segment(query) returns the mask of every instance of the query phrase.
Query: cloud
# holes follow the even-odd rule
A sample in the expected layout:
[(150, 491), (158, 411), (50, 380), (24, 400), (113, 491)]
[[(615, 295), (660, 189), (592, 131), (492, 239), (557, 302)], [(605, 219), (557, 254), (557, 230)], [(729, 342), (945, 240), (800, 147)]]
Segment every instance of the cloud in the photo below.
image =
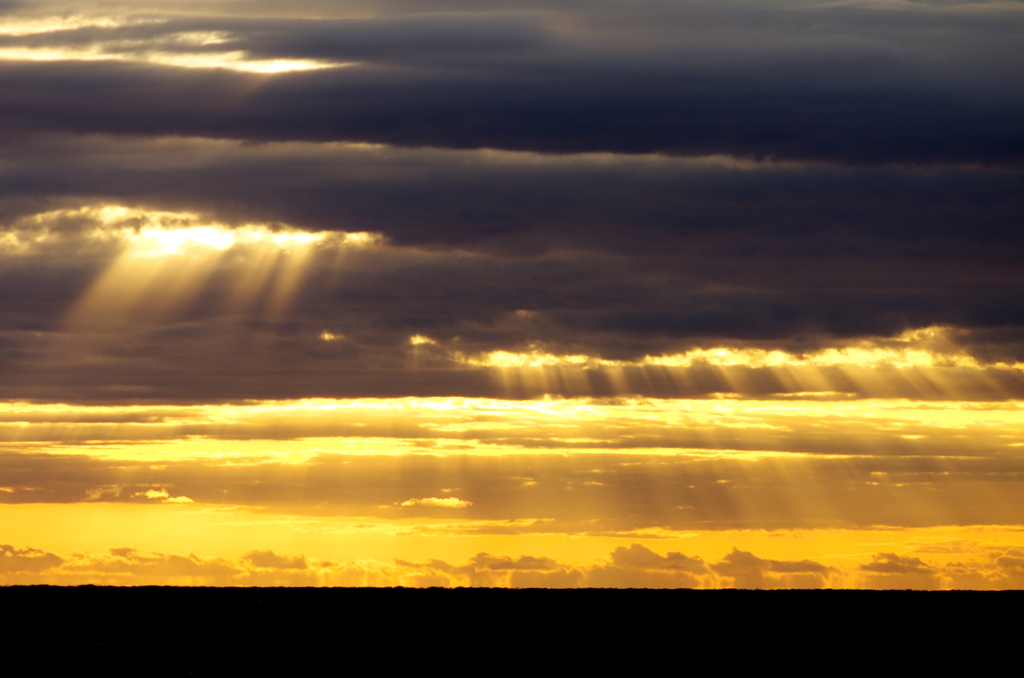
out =
[(171, 554), (144, 552), (133, 547), (110, 549), (109, 556), (77, 556), (65, 563), (64, 568), (71, 575), (77, 574), (107, 583), (150, 582), (162, 581), (167, 582), (194, 583), (205, 581), (227, 583), (240, 573), (237, 567), (223, 559), (206, 559), (190, 554), (186, 556)]
[(892, 553), (881, 553), (874, 556), (871, 563), (859, 566), (862, 571), (892, 574), (934, 574), (935, 570), (926, 564), (919, 558), (902, 556)]
[(702, 559), (689, 557), (677, 552), (670, 552), (665, 556), (660, 556), (649, 549), (639, 544), (633, 544), (629, 547), (617, 547), (611, 554), (612, 563), (617, 566), (665, 570), (677, 570), (689, 572), (695, 574), (703, 574), (707, 572), (707, 567)]
[(733, 586), (737, 588), (825, 588), (835, 570), (813, 560), (787, 561), (764, 559), (751, 553), (734, 548), (722, 561), (711, 565), (711, 569), (721, 576), (731, 579)]
[[(465, 579), (453, 579), (451, 585), (461, 585), (459, 581), (467, 581), (472, 586), (608, 587), (623, 588), (718, 588), (724, 586), (747, 588), (820, 588), (839, 571), (812, 561), (777, 561), (760, 559), (752, 554), (735, 550), (720, 562), (707, 565), (702, 559), (675, 552), (662, 556), (640, 544), (635, 543), (628, 547), (617, 547), (612, 553), (610, 562), (584, 566), (564, 566), (551, 559), (523, 557), (516, 559), (479, 554), (460, 567), (437, 561), (422, 565), (398, 560), (399, 567), (419, 568)], [(722, 575), (724, 579), (715, 578), (715, 573)]]
[[(264, 140), (348, 140), (422, 147), (497, 148), (551, 152), (599, 151), (819, 159), (843, 163), (1020, 162), (1022, 148), (1016, 123), (1022, 106), (1009, 64), (1019, 48), (1019, 13), (1012, 7), (898, 8), (859, 4), (853, 12), (809, 2), (756, 8), (729, 2), (692, 2), (660, 8), (614, 4), (603, 10), (579, 6), (541, 12), (429, 12), (351, 20), (262, 19), (206, 15), (149, 23), (6, 37), (16, 56), (30, 57), (24, 50), (63, 50), (82, 45), (119, 57), (147, 47), (194, 58), (237, 51), (250, 60), (327, 59), (358, 63), (352, 67), (266, 76), (160, 65), (127, 65), (104, 61), (6, 62), (0, 72), (4, 126), (95, 133), (210, 136)], [(216, 36), (197, 46), (194, 35)]]
[[(172, 503), (183, 504), (194, 503), (191, 498), (184, 496), (170, 496), (166, 489), (149, 489), (144, 492), (135, 492), (131, 494), (131, 498), (158, 499), (165, 503)], [(94, 493), (93, 498), (97, 499), (108, 498), (108, 491), (102, 490), (98, 493)], [(117, 496), (118, 492), (110, 492), (110, 495)]]
[(516, 559), (505, 556), (493, 556), (482, 552), (470, 559), (469, 566), (473, 568), (501, 571), (507, 570), (528, 571), (540, 570), (545, 571), (558, 569), (562, 567), (554, 560), (550, 558), (540, 558), (529, 556), (522, 556)]
[[(153, 510), (189, 512), (204, 507), (260, 507), (265, 511), (388, 518), (427, 516), (454, 521), (444, 529), (459, 534), (579, 534), (632, 536), (645, 529), (783, 529), (878, 525), (1019, 524), (1024, 518), (1018, 497), (1024, 472), (1015, 454), (1020, 437), (1020, 407), (1011, 403), (776, 400), (664, 400), (628, 398), (525, 401), (462, 399), (455, 408), (446, 400), (287, 401), (197, 407), (156, 406), (150, 419), (141, 405), (130, 408), (139, 421), (126, 428), (120, 421), (123, 408), (106, 408), (113, 426), (94, 407), (14, 405), (4, 410), (12, 421), (0, 424), (1, 504), (148, 503)], [(82, 411), (93, 413), (92, 421), (80, 422)], [(947, 435), (953, 422), (957, 437)]]
[(0, 545), (0, 577), (5, 584), (95, 585), (226, 586), (311, 586), (321, 582), (320, 575), (309, 568), (304, 556), (280, 556), (270, 551), (251, 551), (238, 561), (222, 558), (146, 551), (130, 547), (113, 548), (104, 554), (76, 553), (60, 556), (31, 548), (21, 549)]
[(305, 557), (301, 556), (290, 557), (277, 555), (272, 551), (250, 551), (241, 559), (255, 567), (269, 569), (286, 570), (298, 570), (307, 569), (308, 566)]
[(504, 587), (521, 588), (576, 588), (584, 585), (585, 574), (581, 569), (560, 563), (549, 557), (522, 556), (515, 558), (507, 556), (495, 556), (482, 552), (472, 557), (463, 565), (452, 565), (444, 561), (434, 560), (427, 563), (415, 563), (396, 559), (396, 565), (408, 571), (419, 572), (444, 586)]
[(464, 508), (472, 505), (473, 502), (460, 499), (456, 497), (445, 497), (441, 498), (435, 497), (428, 497), (426, 498), (413, 498), (401, 502), (400, 506), (404, 507), (423, 506), (446, 508)]
[[(861, 585), (870, 588), (893, 589), (938, 589), (943, 587), (942, 571), (913, 556), (906, 556), (888, 552), (873, 555), (870, 563), (860, 565), (858, 569), (866, 574)], [(976, 587), (981, 580), (987, 583), (985, 575), (980, 576), (987, 568), (972, 567), (968, 569), (973, 571), (974, 577), (967, 576), (963, 569), (954, 567), (950, 568), (952, 574), (959, 580), (972, 580)]]
[(692, 557), (676, 552), (670, 552), (664, 556), (659, 555), (644, 546), (635, 543), (628, 547), (617, 547), (611, 554), (611, 562), (603, 565), (597, 565), (586, 570), (584, 580), (586, 586), (603, 588), (698, 588), (715, 586), (707, 566), (701, 558)]
[[(233, 398), (380, 395), (610, 395), (623, 391), (663, 396), (688, 396), (721, 392), (770, 393), (840, 391), (867, 397), (990, 398), (1024, 392), (1017, 363), (1024, 359), (1012, 304), (1014, 245), (984, 245), (978, 235), (951, 235), (931, 262), (890, 241), (891, 272), (869, 280), (858, 272), (869, 252), (825, 258), (767, 250), (722, 254), (723, 243), (691, 241), (690, 252), (669, 264), (659, 256), (564, 250), (525, 257), (397, 245), (382, 236), (288, 230), (274, 223), (232, 227), (202, 214), (97, 205), (22, 215), (4, 237), (1, 303), (11, 310), (0, 323), (0, 361), (7, 372), (0, 394), (9, 398), (228, 400)], [(799, 363), (802, 353), (877, 350), (901, 344), (900, 351), (932, 351), (934, 378), (879, 378), (878, 365), (827, 366)], [(721, 348), (730, 351), (781, 351), (791, 356), (795, 369), (780, 375), (765, 365), (722, 365), (696, 360), (683, 369), (647, 360)], [(543, 370), (484, 370), (488, 355), (582, 356), (582, 365), (554, 364)], [(140, 222), (166, 240), (169, 225), (180, 222), (173, 236), (193, 246), (191, 263), (182, 269), (183, 253), (141, 250)], [(965, 248), (996, 259), (981, 281), (971, 261), (944, 266), (942, 281), (923, 288), (913, 281), (932, 278), (940, 261)], [(681, 245), (687, 234), (657, 235), (666, 251)], [(780, 260), (802, 261), (791, 278), (777, 271)], [(229, 243), (215, 248), (198, 241), (212, 232)], [(96, 215), (120, 211), (127, 215), (108, 224)], [(184, 361), (206, 367), (188, 372), (170, 368)], [(773, 248), (803, 238), (779, 233)], [(430, 337), (431, 344), (410, 345), (416, 336)], [(605, 374), (601, 361), (611, 361), (617, 373)], [(976, 361), (972, 367), (951, 362), (963, 357)], [(864, 233), (862, 245), (883, 245)], [(285, 239), (310, 239), (299, 248)]]
[(19, 549), (10, 545), (2, 544), (0, 548), (0, 573), (4, 574), (21, 573), (36, 573), (60, 566), (65, 560), (55, 554), (33, 548), (27, 548)]

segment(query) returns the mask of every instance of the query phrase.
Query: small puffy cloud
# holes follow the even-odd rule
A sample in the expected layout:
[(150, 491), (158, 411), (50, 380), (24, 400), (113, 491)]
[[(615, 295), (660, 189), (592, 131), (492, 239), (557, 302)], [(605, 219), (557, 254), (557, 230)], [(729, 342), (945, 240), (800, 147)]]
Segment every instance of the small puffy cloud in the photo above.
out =
[(1017, 549), (1009, 549), (1002, 555), (995, 558), (995, 562), (998, 567), (1008, 573), (1017, 576), (1024, 576), (1024, 551)]
[(188, 503), (194, 503), (193, 499), (186, 496), (171, 496), (165, 488), (158, 489), (149, 489), (144, 492), (136, 492), (132, 494), (132, 498), (143, 498), (153, 500), (162, 500), (163, 503), (177, 503), (181, 504)]
[(571, 588), (585, 586), (583, 569), (560, 563), (549, 557), (522, 556), (515, 558), (508, 556), (495, 556), (481, 551), (462, 565), (453, 565), (441, 560), (432, 560), (426, 563), (416, 563), (397, 559), (394, 564), (402, 571), (401, 580), (407, 585), (533, 588)]
[(18, 549), (10, 545), (0, 544), (0, 573), (33, 572), (38, 572), (61, 565), (65, 561), (55, 554), (32, 548)]
[(629, 548), (623, 547), (617, 547), (611, 554), (613, 564), (622, 567), (631, 567), (651, 569), (679, 570), (698, 574), (707, 573), (707, 568), (703, 560), (698, 557), (690, 557), (678, 552), (670, 552), (665, 556), (661, 556), (641, 545), (634, 543)]
[(918, 558), (901, 556), (894, 553), (881, 553), (874, 556), (871, 563), (859, 566), (861, 571), (890, 574), (932, 574), (936, 571)]
[(271, 550), (259, 551), (254, 550), (247, 553), (242, 560), (258, 568), (289, 570), (294, 570), (307, 569), (308, 565), (304, 556), (297, 556), (291, 557), (278, 555)]
[(470, 559), (470, 566), (478, 569), (501, 570), (554, 570), (561, 567), (554, 559), (544, 557), (522, 556), (516, 559), (506, 556), (493, 556), (482, 552)]
[[(894, 589), (935, 589), (944, 587), (938, 570), (917, 557), (905, 556), (887, 552), (873, 555), (871, 563), (860, 565), (858, 570), (865, 575), (861, 586), (865, 588)], [(966, 572), (954, 572), (957, 579), (964, 579)]]
[(586, 569), (585, 585), (590, 587), (615, 588), (697, 588), (713, 586), (709, 570), (702, 559), (675, 552), (662, 556), (642, 545), (634, 543), (627, 547), (618, 547), (611, 554), (611, 563)]
[(70, 556), (60, 569), (60, 580), (53, 583), (70, 584), (91, 583), (105, 585), (231, 585), (242, 572), (234, 563), (220, 558), (203, 558), (194, 554), (182, 555), (143, 551), (132, 547), (111, 548), (107, 555), (77, 554)]
[[(1019, 589), (1024, 588), (1024, 550), (1017, 548), (995, 549), (990, 554), (990, 561), (987, 567), (982, 568), (976, 567), (970, 568), (969, 574), (974, 577), (965, 577), (959, 572), (952, 572), (948, 564), (943, 573), (952, 577), (954, 584), (957, 588), (976, 588)], [(983, 578), (982, 582), (984, 586), (978, 583), (979, 579), (978, 574), (979, 569)]]
[(719, 575), (732, 579), (732, 586), (738, 588), (823, 588), (834, 570), (813, 560), (783, 561), (760, 558), (751, 553), (734, 548), (726, 557), (710, 567)]
[(401, 568), (407, 568), (417, 570), (431, 570), (444, 573), (451, 573), (455, 571), (456, 567), (444, 561), (437, 559), (433, 559), (425, 563), (417, 563), (400, 559), (395, 559), (395, 565)]
[(464, 508), (472, 505), (473, 502), (453, 497), (437, 498), (439, 497), (429, 497), (427, 498), (411, 498), (405, 501), (401, 502), (400, 506), (404, 507), (421, 506), (425, 506), (445, 508)]
[(118, 499), (122, 490), (121, 486), (113, 485), (87, 488), (84, 492), (84, 501), (113, 501)]

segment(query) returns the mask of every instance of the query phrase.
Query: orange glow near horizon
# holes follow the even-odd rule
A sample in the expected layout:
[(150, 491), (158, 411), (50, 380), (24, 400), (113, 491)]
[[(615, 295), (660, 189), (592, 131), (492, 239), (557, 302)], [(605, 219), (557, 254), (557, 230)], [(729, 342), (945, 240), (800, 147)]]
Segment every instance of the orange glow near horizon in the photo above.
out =
[[(650, 538), (611, 536), (566, 539), (565, 535), (482, 535), (447, 533), (444, 520), (390, 521), (251, 514), (244, 511), (216, 511), (194, 506), (82, 505), (0, 505), (0, 520), (11, 527), (6, 539), (14, 544), (14, 556), (29, 543), (41, 553), (57, 554), (63, 562), (55, 568), (0, 572), (2, 584), (109, 584), (333, 586), (402, 586), (545, 585), (545, 580), (509, 579), (517, 570), (502, 566), (500, 561), (545, 556), (550, 562), (539, 575), (575, 574), (575, 585), (693, 586), (712, 587), (748, 586), (789, 588), (800, 583), (784, 572), (807, 562), (820, 563), (824, 577), (820, 582), (830, 587), (957, 588), (1015, 588), (1024, 584), (1016, 564), (1023, 526), (959, 526), (927, 528), (766, 531), (752, 530), (702, 531)], [(734, 550), (751, 554), (766, 571), (754, 582), (723, 567)], [(678, 579), (672, 564), (657, 562), (675, 552), (703, 561), (706, 572), (695, 579)], [(301, 558), (300, 567), (290, 570), (262, 569), (252, 560), (254, 542), (280, 558)], [(637, 541), (644, 541), (650, 562), (645, 569), (641, 563), (615, 562), (616, 552), (636, 550)], [(465, 565), (479, 560), (482, 553), (499, 561), (495, 571)], [(872, 571), (881, 554), (892, 573)], [(446, 564), (463, 567), (462, 574), (437, 571)], [(773, 574), (771, 563), (791, 564)], [(546, 585), (567, 585), (551, 579)], [(906, 554), (895, 560), (886, 554)]]

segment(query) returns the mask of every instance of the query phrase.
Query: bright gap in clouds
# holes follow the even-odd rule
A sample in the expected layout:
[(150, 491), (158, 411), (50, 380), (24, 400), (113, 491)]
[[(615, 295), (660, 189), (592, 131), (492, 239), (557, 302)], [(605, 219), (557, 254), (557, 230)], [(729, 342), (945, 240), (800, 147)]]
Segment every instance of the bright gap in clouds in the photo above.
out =
[[(287, 58), (265, 59), (252, 58), (247, 51), (227, 49), (219, 52), (198, 49), (231, 42), (231, 34), (224, 31), (184, 31), (164, 35), (156, 39), (140, 40), (98, 40), (86, 46), (42, 45), (0, 47), (0, 60), (17, 61), (114, 61), (163, 65), (182, 68), (220, 68), (251, 73), (270, 74), (347, 67), (357, 64), (350, 62), (338, 62), (310, 59), (293, 59)], [(166, 23), (164, 19), (133, 19), (118, 17), (57, 16), (51, 17), (0, 22), (0, 36), (54, 36), (84, 28), (111, 29), (136, 25)]]
[(20, 36), (25, 35), (35, 35), (90, 27), (107, 28), (113, 28), (146, 24), (163, 23), (161, 19), (134, 18), (111, 16), (91, 16), (68, 14), (54, 16), (31, 18), (22, 18), (12, 17), (5, 20), (0, 20), (0, 35)]
[[(545, 350), (543, 346), (535, 345), (524, 351), (495, 351), (472, 355), (456, 354), (455, 359), (468, 365), (492, 368), (601, 367), (627, 367), (656, 366), (680, 368), (704, 364), (725, 367), (767, 368), (776, 367), (828, 367), (839, 366), (911, 368), (916, 367), (961, 367), (979, 369), (987, 366), (955, 344), (955, 328), (934, 326), (909, 330), (891, 338), (862, 339), (843, 342), (843, 346), (826, 348), (798, 354), (786, 351), (744, 347), (725, 347), (697, 348), (675, 354), (649, 355), (640, 360), (609, 360), (581, 354), (559, 354)], [(1018, 370), (1024, 369), (1024, 364), (999, 362), (990, 366)], [(411, 343), (438, 343), (426, 337), (411, 337)]]
[(544, 455), (554, 453), (625, 454), (754, 460), (777, 456), (827, 458), (906, 455), (936, 459), (943, 456), (968, 458), (983, 454), (1016, 456), (1024, 426), (1024, 406), (1019, 402), (981, 403), (965, 401), (922, 402), (904, 399), (871, 399), (844, 401), (726, 399), (591, 398), (516, 400), (435, 397), (406, 398), (318, 399), (182, 406), (127, 406), (0, 404), (0, 441), (50, 451), (138, 461), (239, 458), (302, 462), (321, 454), (462, 456)]
[(126, 320), (130, 314), (141, 314), (155, 320), (168, 318), (197, 301), (208, 290), (211, 277), (218, 273), (229, 273), (228, 295), (223, 302), (229, 312), (262, 307), (266, 313), (279, 315), (287, 310), (289, 303), (306, 280), (310, 261), (319, 246), (331, 246), (340, 256), (346, 249), (372, 247), (381, 239), (374, 233), (311, 233), (268, 224), (225, 225), (194, 213), (145, 210), (115, 205), (62, 210), (37, 215), (30, 220), (37, 229), (8, 235), (7, 247), (24, 252), (44, 248), (63, 237), (47, 225), (70, 219), (97, 224), (89, 236), (96, 241), (121, 243), (121, 253), (108, 266), (77, 303), (68, 318), (69, 327), (101, 327)]
[(184, 68), (220, 68), (251, 73), (268, 74), (347, 67), (357, 65), (352, 62), (326, 62), (298, 59), (251, 59), (244, 51), (235, 51), (207, 54), (172, 53), (156, 51), (112, 53), (95, 49), (45, 48), (0, 48), (0, 60), (17, 61), (113, 61), (147, 63)]
[[(16, 256), (69, 257), (104, 247), (100, 271), (66, 316), (66, 328), (107, 332), (128, 323), (172, 322), (195, 310), (214, 315), (284, 318), (313, 280), (326, 295), (358, 251), (374, 254), (359, 266), (387, 270), (438, 257), (430, 251), (390, 245), (379, 234), (364, 232), (307, 232), (279, 224), (226, 224), (198, 213), (153, 210), (117, 205), (94, 205), (35, 214), (16, 223), (0, 240), (0, 248)], [(802, 353), (709, 341), (703, 346), (629, 359), (607, 359), (596, 353), (563, 353), (539, 340), (493, 351), (473, 351), (458, 336), (442, 340), (423, 334), (411, 334), (404, 349), (412, 369), (484, 370), (502, 396), (531, 399), (545, 395), (584, 396), (596, 393), (653, 393), (666, 384), (672, 393), (766, 393), (765, 386), (792, 397), (813, 393), (821, 397), (926, 397), (930, 398), (1013, 397), (1023, 382), (1024, 366), (1017, 362), (986, 361), (964, 349), (962, 329), (936, 326), (909, 330), (892, 337), (823, 339), (825, 346)], [(310, 339), (322, 344), (354, 336), (341, 328), (320, 325)], [(490, 256), (464, 253), (463, 258), (490, 265)], [(520, 309), (514, 319), (532, 321), (537, 313)]]

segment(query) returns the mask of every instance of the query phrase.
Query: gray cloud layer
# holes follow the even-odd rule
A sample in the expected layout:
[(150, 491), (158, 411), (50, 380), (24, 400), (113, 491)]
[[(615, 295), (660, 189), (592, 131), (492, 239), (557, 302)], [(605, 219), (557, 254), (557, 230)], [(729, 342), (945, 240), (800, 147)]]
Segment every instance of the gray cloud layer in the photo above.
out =
[[(1018, 4), (971, 6), (832, 6), (815, 3), (686, 2), (671, 5), (642, 3), (567, 6), (558, 12), (431, 13), (418, 6), (418, 14), (353, 20), (292, 20), (210, 16), (114, 28), (94, 27), (3, 39), (9, 47), (92, 47), (109, 54), (153, 49), (204, 53), (242, 50), (254, 58), (314, 58), (359, 63), (355, 66), (274, 77), (101, 62), (7, 63), (0, 68), (4, 128), (163, 135), (176, 134), (268, 140), (346, 140), (405, 145), (565, 152), (604, 151), (631, 153), (715, 154), (824, 160), (842, 163), (1020, 163), (1024, 147), (1020, 124), (1024, 107), (1018, 85), (1023, 15)], [(167, 40), (199, 31), (227, 33), (219, 45), (175, 45)]]
[[(61, 384), (72, 399), (93, 385), (150, 386), (176, 400), (196, 377), (164, 368), (216, 356), (221, 370), (234, 369), (240, 380), (220, 379), (204, 391), (215, 398), (315, 395), (495, 394), (485, 374), (408, 373), (408, 337), (422, 333), (458, 351), (521, 350), (540, 341), (550, 351), (626, 360), (699, 346), (734, 344), (803, 351), (858, 337), (882, 337), (917, 327), (951, 325), (971, 330), (949, 336), (984, 361), (1021, 361), (1020, 217), (1023, 192), (1016, 172), (961, 168), (929, 171), (778, 165), (737, 166), (726, 161), (595, 156), (543, 157), (533, 155), (295, 144), (248, 146), (200, 140), (125, 140), (57, 135), (7, 140), (8, 164), (0, 169), (0, 210), (11, 238), (39, 242), (28, 249), (0, 244), (0, 363), (6, 366), (11, 397), (49, 398), (48, 390)], [(302, 282), (286, 314), (270, 317), (258, 308), (226, 310), (244, 248), (223, 260), (195, 298), (153, 326), (142, 313), (108, 346), (99, 337), (70, 333), (64, 322), (87, 288), (123, 252), (123, 241), (94, 236), (104, 226), (87, 214), (35, 218), (42, 211), (108, 203), (200, 214), (198, 221), (285, 223), (302, 230), (381, 232), (385, 243), (344, 254), (325, 247), (303, 266)], [(984, 387), (964, 385), (960, 390), (984, 398), (1021, 389), (1011, 374), (993, 374)], [(713, 372), (695, 379), (691, 394), (729, 390)], [(443, 367), (436, 350), (424, 346), (416, 358), (420, 367)], [(250, 392), (244, 370), (264, 373), (260, 392)], [(403, 369), (400, 386), (380, 371), (383, 367)], [(324, 329), (347, 339), (328, 344), (317, 339)], [(317, 384), (329, 374), (348, 374), (329, 388)], [(639, 390), (668, 395), (680, 391), (649, 385)], [(753, 392), (773, 392), (770, 380)], [(593, 393), (613, 392), (596, 382)]]
[[(302, 3), (286, 18), (264, 4), (149, 5), (145, 16), (110, 5), (140, 22), (0, 36), (0, 49), (76, 49), (129, 61), (28, 61), (20, 51), (0, 63), (0, 235), (46, 236), (31, 252), (0, 244), (0, 363), (3, 397), (82, 400), (131, 397), (177, 400), (316, 395), (497, 394), (489, 374), (447, 370), (444, 353), (542, 349), (622, 360), (716, 344), (807, 351), (861, 337), (890, 337), (910, 328), (953, 325), (963, 350), (988, 362), (1022, 360), (1021, 150), (1020, 3), (822, 4), (801, 0), (782, 3), (725, 2), (528, 4), (509, 14), (494, 3)], [(32, 221), (42, 211), (108, 203), (198, 214), (225, 223), (284, 223), (300, 230), (381, 233), (385, 244), (347, 254), (340, 266), (329, 249), (308, 260), (287, 313), (268, 314), (257, 308), (224, 310), (243, 250), (235, 250), (173, 314), (129, 314), (135, 323), (97, 320), (89, 332), (66, 321), (85, 291), (119, 257), (123, 242), (95, 237), (88, 216)], [(355, 66), (269, 75), (155, 64), (161, 53), (198, 56), (238, 52), (251, 59), (327, 59)], [(690, 387), (666, 386), (662, 374), (639, 374), (632, 389), (663, 396), (727, 391), (720, 374), (695, 374)], [(969, 397), (994, 398), (1021, 391), (1015, 375), (997, 371), (951, 389)], [(766, 373), (744, 379), (751, 394), (785, 391)], [(409, 336), (425, 335), (439, 343), (419, 349), (410, 373)], [(10, 7), (9, 19), (46, 15), (48, 5)], [(893, 386), (889, 394), (922, 395), (922, 387)], [(138, 308), (161, 308), (159, 293), (149, 293)], [(590, 392), (614, 393), (596, 376)], [(881, 395), (864, 387), (838, 388), (834, 390)], [(317, 341), (324, 331), (344, 341)]]

